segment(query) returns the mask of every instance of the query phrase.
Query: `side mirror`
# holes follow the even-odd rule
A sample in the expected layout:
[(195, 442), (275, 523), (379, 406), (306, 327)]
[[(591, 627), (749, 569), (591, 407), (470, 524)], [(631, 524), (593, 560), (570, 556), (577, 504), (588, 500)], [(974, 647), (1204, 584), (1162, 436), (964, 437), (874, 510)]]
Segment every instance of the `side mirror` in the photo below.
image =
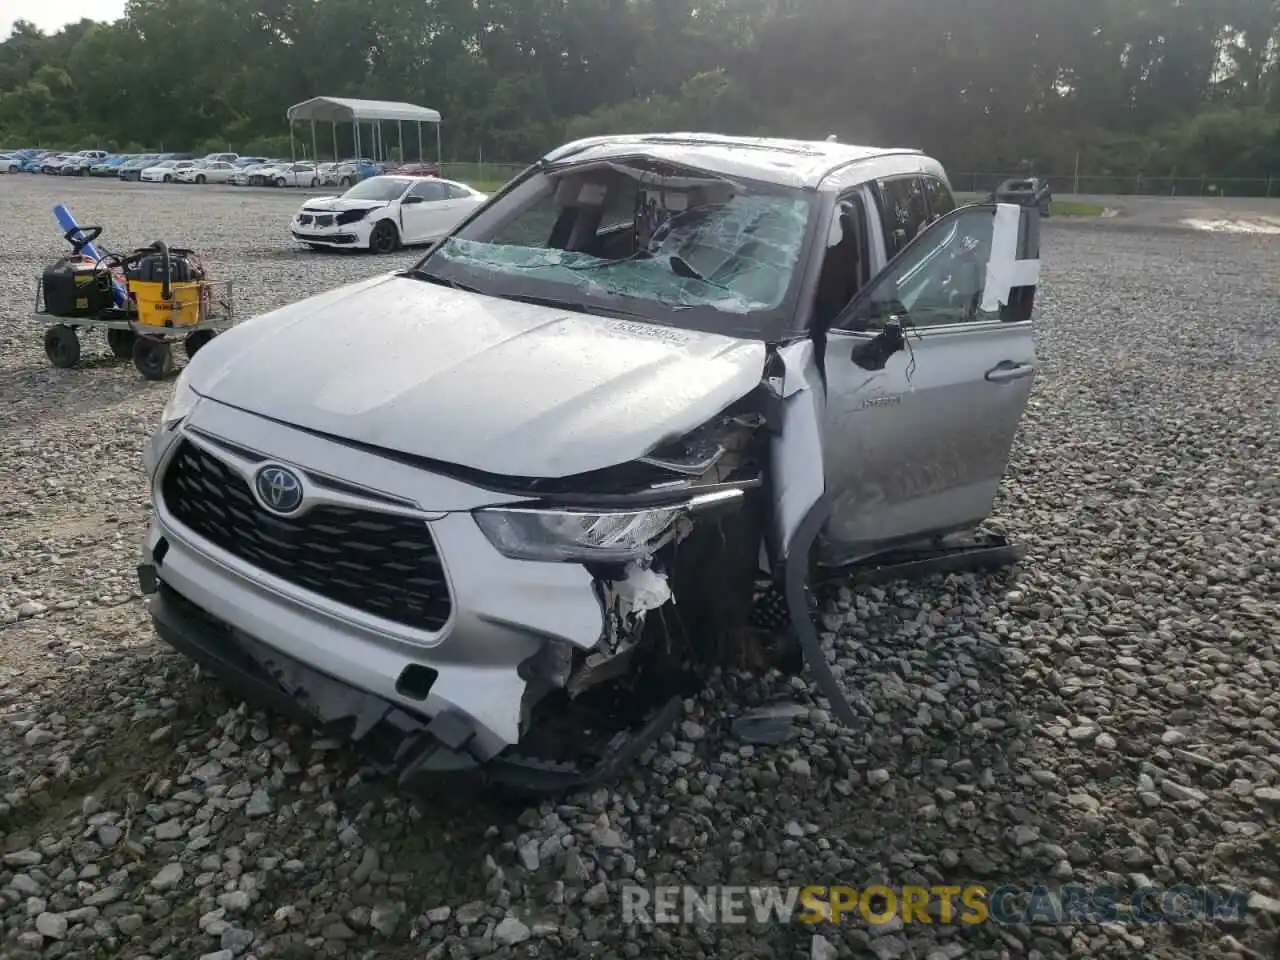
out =
[(856, 345), (851, 354), (852, 361), (863, 369), (874, 371), (883, 370), (890, 357), (905, 348), (906, 343), (901, 324), (899, 320), (889, 320), (874, 338)]

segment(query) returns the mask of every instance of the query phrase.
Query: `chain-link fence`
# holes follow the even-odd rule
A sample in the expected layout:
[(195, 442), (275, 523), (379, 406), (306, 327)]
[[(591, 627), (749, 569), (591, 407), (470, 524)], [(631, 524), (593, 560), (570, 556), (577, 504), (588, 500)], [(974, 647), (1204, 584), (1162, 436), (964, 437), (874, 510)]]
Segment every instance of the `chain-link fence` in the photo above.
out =
[(1048, 181), (1054, 194), (1171, 196), (1230, 197), (1280, 197), (1280, 175), (1263, 178), (1220, 178), (1207, 174), (1185, 177), (1053, 175), (1004, 172), (1000, 173), (952, 173), (951, 180), (954, 191), (970, 193), (990, 193), (1004, 180), (1034, 176)]

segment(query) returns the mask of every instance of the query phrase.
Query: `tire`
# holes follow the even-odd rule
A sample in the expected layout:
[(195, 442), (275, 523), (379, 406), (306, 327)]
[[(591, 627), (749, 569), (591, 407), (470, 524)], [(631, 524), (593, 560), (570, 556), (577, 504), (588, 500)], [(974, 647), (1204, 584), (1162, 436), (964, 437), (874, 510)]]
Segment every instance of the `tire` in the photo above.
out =
[(371, 252), (382, 255), (394, 253), (400, 247), (400, 239), (397, 229), (391, 220), (381, 220), (374, 227), (370, 235), (369, 248)]
[(344, 176), (339, 179), (339, 184), (341, 187), (348, 188), (352, 186), (353, 182), (352, 178), (348, 176)]
[(134, 346), (137, 336), (132, 330), (118, 329), (109, 329), (106, 333), (107, 343), (112, 353), (117, 359), (132, 360)]
[(166, 173), (163, 178), (163, 183), (168, 184), (172, 183), (172, 177)]
[(1049, 218), (1051, 215), (1051, 201), (1047, 200), (1040, 205), (1039, 211), (1041, 218)]
[(281, 177), (277, 177), (274, 181), (274, 186), (278, 188), (282, 188), (286, 186), (286, 182), (285, 178)]
[(145, 379), (153, 381), (166, 379), (175, 369), (170, 345), (166, 342), (146, 337), (137, 337), (133, 346), (132, 357), (135, 366)]
[(44, 337), (44, 345), (47, 358), (54, 367), (64, 369), (73, 367), (80, 359), (80, 343), (75, 329), (62, 323), (47, 328)]
[(210, 330), (199, 330), (188, 335), (183, 341), (184, 351), (189, 360), (194, 358), (196, 354), (199, 350), (216, 336), (216, 331)]
[(207, 183), (207, 178), (203, 175), (197, 175), (195, 179), (196, 184), (203, 185)]

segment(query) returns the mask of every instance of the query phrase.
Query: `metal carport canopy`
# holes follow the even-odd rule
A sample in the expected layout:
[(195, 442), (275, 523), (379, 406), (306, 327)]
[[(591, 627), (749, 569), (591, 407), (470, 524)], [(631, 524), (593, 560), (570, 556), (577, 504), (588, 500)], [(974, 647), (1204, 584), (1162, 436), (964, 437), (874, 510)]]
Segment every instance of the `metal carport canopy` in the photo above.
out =
[(290, 107), (287, 114), (289, 120), (309, 120), (332, 123), (345, 122), (405, 121), (410, 122), (440, 123), (442, 118), (438, 111), (409, 103), (328, 97), (316, 97)]
[(367, 122), (376, 125), (376, 143), (379, 149), (384, 149), (381, 132), (381, 121), (396, 122), (399, 142), (401, 161), (405, 160), (401, 122), (412, 122), (418, 124), (418, 160), (424, 159), (421, 131), (421, 123), (436, 123), (437, 162), (442, 161), (440, 126), (441, 114), (433, 109), (405, 102), (370, 100), (320, 96), (291, 106), (286, 113), (290, 127), (291, 151), (293, 156), (293, 125), (296, 120), (310, 121), (312, 125), (312, 148), (315, 155), (315, 122), (327, 122), (334, 126), (334, 152), (337, 160), (336, 124), (347, 122), (352, 123), (357, 157), (361, 154), (360, 124)]

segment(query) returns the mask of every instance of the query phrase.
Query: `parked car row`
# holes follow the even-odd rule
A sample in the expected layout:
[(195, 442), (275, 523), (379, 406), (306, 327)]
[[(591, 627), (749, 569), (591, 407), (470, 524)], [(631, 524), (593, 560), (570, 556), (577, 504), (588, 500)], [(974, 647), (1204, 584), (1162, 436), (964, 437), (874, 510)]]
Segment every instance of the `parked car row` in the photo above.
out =
[(70, 152), (30, 149), (0, 151), (0, 173), (34, 173), (117, 178), (121, 180), (152, 183), (229, 184), (240, 186), (302, 187), (313, 188), (328, 186), (347, 188), (372, 177), (387, 173), (409, 176), (439, 176), (440, 168), (437, 164), (423, 162), (396, 165), (374, 162), (366, 158), (352, 158), (340, 161), (320, 163), (226, 153), (211, 153), (200, 159), (185, 153), (110, 154), (102, 150), (83, 150)]

